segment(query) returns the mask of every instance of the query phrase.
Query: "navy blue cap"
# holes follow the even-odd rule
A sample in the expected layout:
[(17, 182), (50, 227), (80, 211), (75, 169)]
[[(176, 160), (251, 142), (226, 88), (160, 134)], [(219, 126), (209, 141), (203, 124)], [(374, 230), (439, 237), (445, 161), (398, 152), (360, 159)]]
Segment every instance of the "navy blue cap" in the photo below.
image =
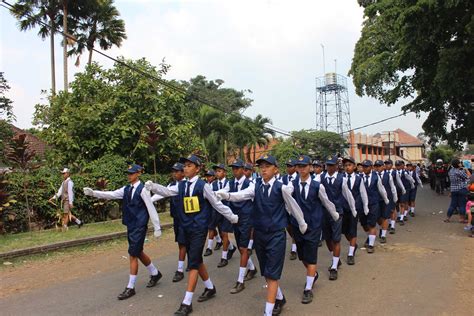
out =
[(291, 159), (291, 158), (287, 160), (285, 164), (287, 165), (285, 166), (289, 166), (292, 167), (296, 165), (296, 161), (295, 159)]
[(181, 163), (178, 162), (176, 163), (172, 166), (172, 170), (179, 171), (183, 171), (184, 169), (184, 165)]
[(250, 163), (245, 163), (244, 168), (244, 169), (249, 170), (253, 170), (253, 165)]
[(277, 167), (278, 167), (278, 162), (277, 164), (276, 158), (270, 155), (263, 155), (256, 161), (258, 165), (259, 164), (263, 162), (266, 162)]
[(303, 155), (302, 155), (296, 160), (295, 165), (309, 165), (311, 164), (311, 160), (309, 156)]
[(393, 164), (393, 161), (390, 159), (388, 159), (384, 161), (384, 164)]
[(355, 159), (352, 157), (349, 156), (342, 159), (343, 163), (348, 162), (355, 164)]
[(226, 168), (224, 164), (220, 163), (218, 164), (217, 164), (213, 166), (212, 167), (213, 170), (220, 169), (226, 170)]
[(408, 162), (407, 161), (406, 166), (412, 166), (414, 165), (410, 162)]
[(186, 157), (181, 157), (179, 160), (179, 162), (183, 164), (188, 161), (193, 163), (198, 166), (201, 166), (201, 160), (195, 155), (192, 154)]
[(365, 160), (362, 162), (362, 166), (367, 167), (373, 166), (373, 164), (371, 160)]
[(385, 163), (381, 160), (377, 160), (374, 162), (374, 166), (383, 166), (384, 164)]
[(140, 167), (142, 166), (135, 164), (131, 164), (133, 165), (129, 165), (126, 172), (130, 174), (132, 174), (136, 173), (141, 172), (143, 171), (143, 167)]
[(336, 165), (338, 162), (338, 157), (336, 156), (329, 156), (326, 160), (325, 164), (328, 165)]
[(403, 165), (405, 164), (403, 160), (397, 160), (395, 163), (396, 166)]
[(320, 160), (315, 160), (312, 162), (313, 166), (320, 166), (321, 168), (322, 164), (320, 161)]
[(207, 170), (205, 174), (205, 176), (215, 176), (215, 174), (214, 170), (210, 169), (211, 170)]
[(240, 159), (236, 159), (228, 166), (232, 167), (243, 168), (245, 165), (245, 163)]

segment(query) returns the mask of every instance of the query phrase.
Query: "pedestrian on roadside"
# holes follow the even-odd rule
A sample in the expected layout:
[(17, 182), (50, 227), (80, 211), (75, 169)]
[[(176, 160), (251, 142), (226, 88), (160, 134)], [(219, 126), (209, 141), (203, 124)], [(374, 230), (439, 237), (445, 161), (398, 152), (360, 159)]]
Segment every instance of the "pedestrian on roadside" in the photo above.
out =
[(451, 217), (456, 209), (458, 210), (460, 218), (459, 221), (462, 223), (467, 223), (465, 216), (465, 211), (466, 207), (468, 190), (467, 191), (468, 179), (470, 178), (471, 174), (467, 168), (463, 168), (459, 159), (453, 159), (451, 166), (452, 166), (448, 174), (450, 179), (450, 195), (451, 199), (449, 207), (447, 213), (447, 218), (443, 221), (450, 222)]

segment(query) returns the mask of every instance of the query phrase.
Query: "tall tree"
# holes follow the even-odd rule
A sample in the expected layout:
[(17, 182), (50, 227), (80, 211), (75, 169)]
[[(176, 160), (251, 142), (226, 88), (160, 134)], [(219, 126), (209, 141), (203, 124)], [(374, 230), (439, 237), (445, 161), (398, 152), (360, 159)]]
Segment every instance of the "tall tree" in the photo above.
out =
[[(248, 123), (248, 125), (251, 135), (250, 142), (247, 144), (246, 159), (248, 162), (256, 160), (256, 151), (257, 145), (261, 147), (269, 144), (272, 139), (275, 135), (275, 132), (267, 126), (267, 125), (272, 123), (271, 119), (264, 117), (259, 113), (252, 121)], [(254, 157), (251, 157), (252, 148), (254, 153)]]
[(351, 68), (349, 73), (353, 78), (357, 94), (371, 96), (390, 106), (401, 99), (411, 97), (415, 98), (401, 109), (405, 111), (428, 112), (428, 117), (423, 124), (423, 129), (432, 140), (446, 139), (452, 146), (474, 139), (474, 127), (472, 118), (474, 114), (474, 34), (473, 1), (457, 1), (435, 0), (430, 1), (396, 0), (359, 0), (359, 4), (364, 8), (364, 21), (361, 36), (356, 45)]
[[(13, 5), (12, 13), (19, 21), (19, 27), (21, 31), (24, 31), (39, 27), (38, 34), (44, 41), (48, 36), (50, 40), (51, 72), (51, 88), (53, 96), (56, 92), (55, 69), (55, 59), (54, 36), (58, 21), (59, 13), (61, 9), (61, 3), (57, 0), (20, 0)], [(49, 27), (45, 25), (44, 24), (50, 25)]]
[(304, 130), (296, 131), (291, 133), (295, 145), (300, 151), (302, 153), (308, 154), (316, 158), (325, 158), (339, 153), (342, 154), (347, 146), (346, 140), (337, 133), (326, 131)]

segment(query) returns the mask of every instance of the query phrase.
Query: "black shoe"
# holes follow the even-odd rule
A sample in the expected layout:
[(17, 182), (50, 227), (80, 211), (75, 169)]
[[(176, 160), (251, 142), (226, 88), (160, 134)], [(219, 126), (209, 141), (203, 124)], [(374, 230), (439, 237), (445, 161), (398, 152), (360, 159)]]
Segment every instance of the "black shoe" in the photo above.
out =
[(354, 265), (355, 263), (355, 257), (353, 256), (347, 256), (347, 264), (350, 265)]
[(404, 220), (401, 220), (399, 224), (400, 226), (404, 226), (405, 224)]
[(227, 259), (228, 260), (232, 259), (233, 255), (237, 249), (237, 247), (235, 246), (233, 246), (233, 249), (230, 249), (228, 250)]
[(136, 293), (134, 288), (125, 288), (125, 290), (119, 295), (117, 296), (118, 300), (124, 300), (129, 298), (135, 295)]
[(384, 237), (380, 237), (380, 242), (381, 244), (385, 244), (387, 242), (386, 237), (382, 236)]
[[(337, 267), (339, 268), (342, 264), (341, 260), (339, 258)], [(328, 271), (331, 271), (332, 267), (332, 266), (331, 264), (328, 268)]]
[(217, 242), (214, 248), (214, 250), (219, 250), (223, 245), (223, 243), (221, 242)]
[(174, 314), (176, 316), (186, 316), (193, 312), (192, 305), (181, 304), (179, 308)]
[(370, 244), (367, 248), (367, 253), (371, 254), (374, 253), (374, 246), (370, 246)]
[(228, 261), (227, 259), (223, 259), (223, 257), (219, 263), (218, 263), (217, 267), (219, 268), (224, 267), (228, 265)]
[(245, 282), (252, 280), (257, 274), (257, 272), (258, 272), (256, 268), (253, 270), (248, 270), (244, 279)]
[(286, 300), (284, 296), (282, 300), (278, 300), (278, 298), (275, 302), (274, 308), (273, 310), (272, 315), (280, 315), (283, 309), (283, 306), (286, 304)]
[(179, 271), (176, 271), (174, 276), (172, 282), (178, 282), (184, 279), (184, 273)]
[(312, 290), (304, 290), (302, 298), (302, 304), (308, 304), (312, 302), (313, 298), (313, 294)]
[(390, 227), (389, 232), (391, 234), (395, 234), (396, 230), (394, 229), (396, 228)]
[(331, 269), (330, 272), (329, 280), (337, 280), (338, 276), (338, 271), (335, 269)]
[(409, 217), (408, 219), (408, 216), (405, 216), (404, 219), (404, 221), (408, 221)]
[(295, 251), (291, 251), (290, 254), (290, 255), (289, 259), (292, 260), (296, 260), (297, 258), (297, 253)]
[(213, 251), (209, 248), (208, 247), (205, 251), (204, 256), (209, 256), (213, 254)]
[(202, 302), (206, 301), (210, 299), (216, 295), (216, 288), (214, 285), (213, 289), (210, 289), (206, 288), (203, 293), (199, 296), (197, 300), (198, 302)]
[(82, 220), (79, 225), (78, 223), (78, 228), (81, 228), (84, 224), (84, 223)]
[(148, 288), (154, 287), (162, 277), (162, 275), (160, 271), (158, 271), (158, 274), (153, 276), (154, 275), (150, 276), (150, 279), (147, 285), (145, 286)]
[(231, 289), (230, 293), (232, 294), (236, 294), (239, 293), (245, 289), (245, 287), (244, 283), (236, 282), (235, 286)]

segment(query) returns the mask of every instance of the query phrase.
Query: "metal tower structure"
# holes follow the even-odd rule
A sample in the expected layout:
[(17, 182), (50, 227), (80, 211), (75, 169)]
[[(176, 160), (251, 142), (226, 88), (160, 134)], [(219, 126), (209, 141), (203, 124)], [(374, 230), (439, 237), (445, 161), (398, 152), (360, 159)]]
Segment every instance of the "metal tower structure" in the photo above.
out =
[(350, 120), (350, 111), (347, 84), (347, 78), (341, 75), (334, 73), (326, 73), (324, 76), (316, 78), (316, 129), (335, 132), (343, 136), (351, 129)]

